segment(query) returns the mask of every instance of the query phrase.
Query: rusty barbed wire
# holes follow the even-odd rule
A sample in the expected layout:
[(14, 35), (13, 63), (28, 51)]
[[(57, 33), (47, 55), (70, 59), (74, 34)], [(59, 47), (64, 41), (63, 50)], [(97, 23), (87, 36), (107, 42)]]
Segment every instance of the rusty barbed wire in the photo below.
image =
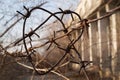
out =
[[(80, 54), (75, 47), (75, 43), (80, 39), (83, 33), (86, 26), (87, 25), (89, 25), (85, 22), (87, 21), (86, 19), (84, 20), (81, 19), (80, 15), (75, 12), (71, 11), (72, 10), (67, 10), (63, 11), (64, 10), (60, 9), (62, 11), (58, 12), (53, 13), (43, 8), (37, 7), (35, 7), (30, 10), (28, 9), (24, 6), (24, 7), (27, 12), (27, 14), (25, 15), (18, 11), (17, 12), (21, 14), (24, 18), (23, 29), (23, 38), (16, 43), (16, 44), (23, 40), (24, 45), (26, 52), (28, 56), (27, 57), (29, 61), (32, 65), (32, 66), (36, 72), (37, 73), (40, 75), (44, 75), (50, 72), (56, 67), (57, 67), (62, 60), (64, 60), (64, 59), (69, 52), (69, 54), (71, 57), (70, 52), (72, 48), (76, 53), (78, 56), (80, 60), (79, 64), (81, 65), (82, 62), (84, 62), (81, 58)], [(30, 50), (29, 52), (27, 47), (26, 40), (25, 40), (28, 36), (30, 40), (31, 49), (33, 47), (31, 42), (32, 40), (31, 38), (33, 34), (35, 34), (36, 31), (49, 20), (53, 15), (57, 20), (60, 20), (58, 21), (62, 24), (63, 30), (63, 31), (65, 35), (58, 38), (55, 38), (55, 31), (54, 33), (54, 37), (50, 39), (50, 40), (45, 43), (46, 44), (50, 43), (50, 44), (47, 49), (48, 50), (51, 46), (53, 43), (57, 45), (56, 46), (60, 49), (64, 51), (64, 55), (59, 59), (59, 61), (46, 71), (44, 73), (43, 71), (41, 72), (37, 71), (37, 70), (33, 62), (32, 61), (31, 53), (34, 54), (34, 52), (30, 52), (34, 50), (33, 48), (31, 51)], [(37, 9), (39, 9), (44, 11), (50, 14), (50, 16), (42, 23), (36, 28), (33, 30), (31, 30), (27, 35), (25, 32), (25, 28), (27, 19), (29, 18), (31, 13), (33, 13), (31, 12)], [(68, 28), (65, 27), (65, 25), (62, 20), (65, 14), (71, 14), (72, 21), (73, 19), (74, 21), (72, 14), (76, 14), (74, 15), (78, 16), (78, 17), (81, 22), (81, 26), (80, 24), (81, 28), (81, 31), (80, 36), (77, 37), (79, 38), (71, 40), (70, 35), (73, 30), (72, 31), (68, 31)], [(70, 43), (66, 45), (68, 46), (65, 48), (64, 48), (59, 45), (60, 44), (56, 42), (56, 40), (64, 37), (65, 36), (69, 37), (68, 38)], [(57, 14), (62, 14), (61, 20), (60, 18), (55, 15)], [(37, 36), (39, 35), (37, 34), (36, 34)], [(88, 65), (84, 66), (85, 67)]]
[[(17, 12), (22, 15), (23, 21), (24, 19), (23, 28), (23, 37), (19, 39), (12, 43), (15, 45), (18, 44), (22, 41), (23, 41), (24, 47), (25, 48), (25, 52), (22, 52), (22, 49), (21, 52), (24, 55), (16, 56), (19, 57), (23, 57), (27, 58), (27, 59), (31, 64), (35, 72), (40, 75), (44, 75), (51, 72), (57, 67), (59, 67), (59, 65), (66, 57), (68, 55), (74, 59), (74, 58), (71, 53), (71, 50), (73, 50), (75, 54), (76, 54), (79, 59), (80, 60), (74, 61), (74, 60), (72, 61), (71, 59), (70, 63), (73, 63), (81, 65), (80, 70), (79, 68), (79, 72), (80, 74), (81, 70), (83, 70), (87, 80), (89, 80), (89, 77), (87, 73), (86, 68), (90, 63), (94, 63), (91, 61), (86, 61), (82, 60), (81, 55), (81, 53), (77, 50), (75, 46), (76, 42), (78, 42), (78, 40), (80, 40), (83, 35), (84, 37), (84, 33), (86, 33), (89, 39), (88, 29), (89, 27), (89, 23), (96, 22), (94, 21), (100, 20), (109, 16), (113, 14), (114, 12), (119, 10), (120, 8), (120, 6), (117, 7), (113, 9), (106, 13), (107, 14), (97, 19), (89, 20), (85, 19), (81, 19), (80, 15), (73, 11), (69, 10), (63, 10), (60, 8), (59, 7), (60, 11), (58, 12), (52, 13), (52, 12), (38, 6), (36, 7), (32, 7), (34, 8), (28, 9), (28, 8), (24, 6), (24, 10), (25, 9), (27, 13), (25, 14), (22, 13), (18, 11)], [(32, 56), (33, 55), (37, 52), (35, 49), (40, 48), (46, 45), (47, 45), (47, 47), (46, 51), (50, 49), (52, 46), (53, 45), (54, 45), (59, 49), (63, 51), (63, 55), (53, 66), (49, 66), (46, 71), (40, 71), (36, 70), (38, 69), (35, 65), (33, 61)], [(53, 33), (53, 37), (51, 38), (47, 41), (41, 45), (37, 47), (35, 46), (33, 46), (32, 41), (33, 41), (32, 38), (33, 35), (38, 36), (36, 37), (40, 38), (39, 34), (36, 33), (37, 30), (43, 26), (46, 22), (50, 20), (51, 17), (55, 17), (61, 24), (63, 29), (59, 30), (63, 32), (63, 34), (62, 35), (57, 37), (56, 34), (58, 34), (58, 33), (54, 31)], [(25, 33), (26, 24), (27, 20), (31, 15), (32, 12), (36, 10), (41, 10), (46, 12), (50, 14), (50, 16), (42, 23), (34, 29), (31, 28), (31, 31), (27, 33)], [(74, 22), (73, 14), (74, 14), (78, 17), (79, 21), (78, 22), (79, 26), (76, 28), (68, 29), (71, 27), (67, 28), (62, 20), (63, 20), (64, 15), (68, 15), (66, 14), (70, 14), (71, 17)], [(68, 42), (67, 46), (66, 47), (62, 47), (59, 42), (56, 41), (65, 37), (67, 37), (69, 41)], [(72, 32), (77, 31), (75, 30), (79, 30), (80, 32), (77, 38), (75, 39), (71, 39), (71, 36)], [(1, 46), (0, 46), (5, 52), (5, 53), (10, 55), (13, 56), (13, 55), (6, 51), (6, 48), (4, 48)], [(56, 15), (59, 14), (63, 15), (60, 18)], [(30, 44), (30, 47), (29, 47), (26, 45)], [(27, 40), (29, 40), (29, 43), (27, 43)], [(25, 54), (23, 53), (27, 53), (28, 54)]]
[[(91, 62), (87, 61), (83, 61), (79, 52), (75, 47), (74, 44), (80, 39), (84, 32), (87, 33), (87, 34), (89, 38), (88, 31), (88, 27), (89, 27), (88, 23), (91, 22), (86, 19), (81, 20), (83, 19), (81, 19), (80, 15), (72, 11), (68, 10), (63, 11), (60, 7), (59, 10), (60, 8), (60, 12), (57, 12), (53, 13), (43, 8), (37, 7), (35, 7), (30, 10), (24, 6), (24, 7), (27, 12), (27, 14), (25, 15), (21, 13), (18, 10), (17, 12), (21, 14), (24, 18), (23, 29), (23, 38), (16, 43), (17, 44), (21, 41), (23, 40), (25, 49), (27, 54), (27, 57), (29, 61), (32, 65), (32, 66), (34, 69), (34, 71), (40, 75), (44, 75), (52, 71), (52, 69), (53, 71), (55, 67), (57, 67), (60, 62), (65, 58), (68, 53), (70, 53), (71, 49), (75, 51), (75, 52), (78, 56), (79, 58), (79, 62), (78, 60), (77, 64), (80, 63), (78, 64), (82, 65), (79, 71), (80, 73), (82, 69), (84, 70), (87, 80), (89, 80), (89, 77), (88, 76), (85, 68), (92, 62), (90, 61)], [(64, 34), (66, 35), (64, 36), (67, 36), (70, 42), (69, 45), (68, 43), (66, 48), (61, 47), (56, 41), (55, 34), (56, 34), (54, 31), (54, 37), (48, 40), (45, 44), (45, 45), (48, 44), (49, 44), (48, 48), (46, 49), (49, 50), (53, 43), (60, 49), (64, 51), (64, 55), (61, 57), (59, 61), (46, 71), (45, 72), (43, 71), (41, 72), (37, 71), (37, 70), (33, 62), (31, 61), (33, 61), (31, 55), (32, 54), (34, 54), (35, 50), (31, 48), (33, 48), (31, 41), (32, 43), (32, 39), (31, 38), (34, 33), (38, 38), (39, 36), (39, 35), (35, 33), (38, 29), (46, 23), (53, 15), (62, 25)], [(33, 30), (31, 30), (27, 35), (25, 32), (25, 28), (27, 19), (29, 18), (32, 12), (33, 11), (37, 9), (42, 10), (50, 14), (50, 16), (42, 23), (36, 28)], [(62, 20), (64, 16), (65, 15), (67, 14), (71, 14), (71, 17), (73, 21), (74, 19), (72, 15), (73, 14), (77, 15), (80, 21), (80, 25), (81, 29), (80, 27), (81, 32), (77, 38), (72, 40), (71, 39), (69, 34), (72, 34), (70, 33), (74, 30), (72, 30), (69, 32), (68, 28), (65, 27), (65, 25)], [(31, 47), (29, 47), (33, 50), (29, 51), (28, 52), (27, 43), (26, 45), (26, 40), (25, 40), (28, 36), (30, 40), (30, 43)], [(58, 14), (62, 14), (62, 17), (60, 18), (56, 16)], [(65, 37), (63, 36), (59, 38), (58, 39)]]
[[(86, 23), (93, 23), (94, 22), (108, 17), (120, 9), (120, 6), (119, 6), (115, 8), (114, 8), (109, 11), (104, 15), (98, 18), (86, 21), (88, 22)], [(5, 47), (5, 49), (9, 48), (13, 46), (17, 46), (15, 45), (22, 41), (23, 38), (20, 38), (18, 39), (12, 43), (11, 43)], [(6, 31), (1, 34), (2, 36), (12, 27), (9, 27), (9, 28), (5, 30)], [(81, 22), (79, 21), (78, 21), (74, 23), (70, 26), (77, 24), (81, 25), (79, 23)], [(79, 30), (82, 28), (78, 27), (77, 28), (73, 28), (71, 29)], [(59, 32), (65, 30), (63, 29), (60, 30), (56, 32)], [(19, 20), (14, 23), (16, 24)], [(22, 16), (20, 20), (23, 18)], [(15, 26), (13, 25), (15, 24), (11, 25), (11, 26)], [(71, 27), (66, 28), (69, 29)]]

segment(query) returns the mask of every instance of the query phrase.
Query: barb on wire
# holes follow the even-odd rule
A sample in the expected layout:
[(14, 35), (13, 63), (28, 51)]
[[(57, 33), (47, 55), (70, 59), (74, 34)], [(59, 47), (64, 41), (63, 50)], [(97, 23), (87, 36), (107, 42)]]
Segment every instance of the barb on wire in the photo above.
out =
[(60, 45), (55, 41), (54, 37), (55, 39), (55, 31), (53, 31), (54, 33), (53, 34), (53, 38), (50, 38), (49, 40), (50, 44), (46, 50), (49, 50), (53, 43), (58, 46)]
[(70, 10), (66, 10), (64, 11), (60, 8), (58, 9), (62, 12), (63, 12), (61, 19), (62, 20), (64, 16), (64, 14), (70, 14), (72, 18), (73, 22), (74, 20), (73, 16)]
[(24, 19), (25, 17), (28, 18), (30, 17), (31, 13), (29, 10), (30, 9), (25, 6), (23, 6), (26, 11), (26, 14), (25, 15), (22, 13), (18, 11), (17, 12), (23, 16)]

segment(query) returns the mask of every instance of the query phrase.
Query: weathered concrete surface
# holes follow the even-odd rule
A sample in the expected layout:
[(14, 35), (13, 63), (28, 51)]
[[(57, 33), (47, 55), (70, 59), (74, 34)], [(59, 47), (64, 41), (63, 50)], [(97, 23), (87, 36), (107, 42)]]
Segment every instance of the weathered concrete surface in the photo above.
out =
[(76, 10), (77, 13), (81, 15), (80, 16), (83, 18), (87, 18), (92, 12), (93, 14), (93, 10), (94, 11), (102, 4), (103, 0), (81, 0), (81, 1), (77, 9)]

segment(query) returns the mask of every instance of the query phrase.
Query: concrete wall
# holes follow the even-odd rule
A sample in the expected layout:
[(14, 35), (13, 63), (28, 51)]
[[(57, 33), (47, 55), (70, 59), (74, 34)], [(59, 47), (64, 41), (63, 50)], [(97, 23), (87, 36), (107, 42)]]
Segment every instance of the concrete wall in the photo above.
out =
[[(111, 78), (114, 80), (120, 80), (119, 75), (120, 77), (120, 61), (119, 63), (120, 55), (120, 22), (120, 11), (118, 11), (114, 13), (109, 17), (105, 18), (92, 23), (90, 23), (89, 32), (89, 39), (81, 40), (80, 41), (78, 45), (79, 48), (78, 48), (81, 53), (83, 61), (84, 60), (93, 61), (93, 65), (97, 65), (100, 66), (103, 71), (108, 71), (108, 69), (111, 73), (111, 75), (118, 75)], [(104, 15), (110, 10), (118, 6), (120, 6), (120, 1), (118, 0), (85, 0), (81, 0), (81, 2), (77, 9), (76, 10), (77, 13), (79, 13), (83, 20), (84, 19), (86, 18), (91, 20), (97, 18), (98, 18)], [(78, 36), (79, 32), (78, 30), (75, 37)], [(82, 38), (83, 39), (85, 36), (82, 37)], [(87, 42), (87, 46), (86, 44)]]

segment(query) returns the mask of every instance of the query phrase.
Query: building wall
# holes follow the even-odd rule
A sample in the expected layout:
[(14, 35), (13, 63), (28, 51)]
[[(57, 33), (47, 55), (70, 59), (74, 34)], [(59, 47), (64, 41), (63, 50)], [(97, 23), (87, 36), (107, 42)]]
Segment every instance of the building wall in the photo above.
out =
[[(101, 69), (105, 71), (109, 70), (111, 73), (113, 75), (117, 75), (117, 77), (115, 76), (113, 78), (113, 80), (120, 80), (120, 46), (120, 11), (116, 11), (116, 12), (112, 14), (112, 15), (108, 17), (97, 21), (89, 24), (90, 25), (89, 30), (89, 36), (88, 40), (84, 35), (79, 41), (78, 48), (81, 53), (83, 61), (84, 60), (93, 61), (93, 65), (97, 65), (101, 67)], [(107, 12), (116, 7), (120, 6), (120, 1), (118, 0), (81, 0), (81, 2), (76, 11), (78, 13), (79, 13), (83, 20), (84, 19), (86, 18), (90, 20), (97, 18), (98, 18), (105, 15), (106, 13)], [(73, 37), (75, 37), (79, 35), (79, 31), (77, 31), (76, 34), (77, 35)], [(86, 40), (81, 40), (84, 39)]]

